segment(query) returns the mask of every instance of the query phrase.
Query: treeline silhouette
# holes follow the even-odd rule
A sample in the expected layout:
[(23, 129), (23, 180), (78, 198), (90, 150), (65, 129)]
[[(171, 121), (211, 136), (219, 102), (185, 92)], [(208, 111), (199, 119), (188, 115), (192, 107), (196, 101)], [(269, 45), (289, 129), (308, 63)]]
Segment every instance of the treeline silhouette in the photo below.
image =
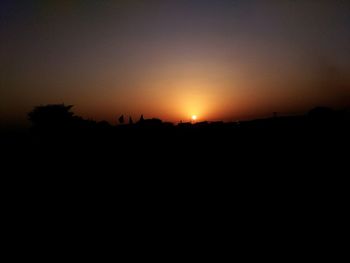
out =
[(146, 136), (154, 139), (169, 135), (168, 140), (183, 140), (183, 142), (191, 143), (200, 142), (204, 144), (209, 143), (212, 141), (225, 139), (227, 143), (235, 139), (235, 136), (244, 136), (255, 135), (250, 139), (260, 138), (265, 135), (271, 139), (277, 138), (282, 135), (288, 135), (291, 137), (285, 137), (284, 141), (292, 140), (296, 136), (305, 136), (307, 135), (316, 137), (322, 134), (335, 135), (338, 137), (348, 133), (350, 125), (350, 114), (349, 110), (336, 110), (326, 107), (317, 107), (311, 110), (306, 115), (292, 116), (285, 116), (277, 117), (277, 114), (270, 118), (238, 122), (226, 122), (220, 121), (210, 122), (206, 121), (198, 122), (182, 122), (175, 124), (168, 122), (164, 122), (160, 119), (156, 118), (146, 119), (141, 115), (140, 119), (134, 123), (130, 116), (129, 121), (126, 125), (122, 114), (118, 119), (120, 125), (112, 125), (105, 121), (98, 122), (91, 120), (87, 120), (75, 115), (72, 111), (72, 105), (58, 104), (54, 105), (38, 106), (28, 113), (28, 117), (32, 124), (32, 135), (39, 139), (53, 139), (63, 141), (67, 140), (71, 142), (89, 136), (89, 140), (110, 139), (114, 138), (113, 142), (125, 143), (125, 138), (129, 137), (127, 143), (132, 143), (133, 139), (140, 137)]
[(267, 212), (279, 214), (283, 208), (287, 208), (286, 215), (290, 217), (296, 207), (302, 209), (304, 214), (313, 209), (323, 210), (326, 204), (332, 207), (340, 206), (347, 189), (349, 154), (350, 115), (348, 110), (335, 110), (325, 107), (318, 107), (301, 116), (274, 116), (270, 118), (238, 122), (204, 122), (171, 124), (155, 118), (146, 120), (142, 115), (138, 121), (131, 120), (126, 125), (124, 116), (117, 119), (121, 125), (112, 125), (105, 121), (99, 122), (84, 119), (74, 114), (71, 105), (60, 104), (35, 107), (27, 116), (32, 124), (29, 134), (2, 149), (8, 159), (3, 159), (3, 163), (10, 166), (10, 173), (16, 181), (15, 186), (24, 194), (16, 196), (32, 196), (40, 192), (35, 202), (43, 202), (45, 207), (51, 207), (53, 203), (65, 200), (65, 205), (73, 210), (78, 208), (83, 201), (87, 208), (92, 204), (107, 211), (115, 211), (117, 205), (124, 205), (123, 211), (129, 211), (142, 206), (142, 213), (147, 214), (154, 204), (154, 213), (162, 213), (164, 208), (179, 204), (189, 212), (199, 207), (204, 210), (210, 205), (212, 209), (229, 213), (239, 207), (239, 214), (248, 214), (251, 221)]
[(200, 169), (207, 166), (215, 167), (216, 171), (227, 169), (232, 169), (231, 164), (238, 168), (250, 169), (250, 164), (254, 163), (263, 167), (267, 165), (273, 168), (278, 164), (284, 164), (289, 167), (298, 166), (305, 164), (315, 163), (316, 168), (328, 163), (332, 160), (341, 161), (346, 160), (349, 143), (350, 119), (349, 110), (336, 110), (326, 107), (318, 107), (311, 110), (307, 114), (296, 116), (279, 116), (275, 114), (270, 118), (237, 122), (207, 121), (191, 123), (192, 122), (168, 123), (156, 118), (146, 119), (142, 115), (136, 122), (131, 119), (126, 123), (123, 115), (116, 119), (120, 124), (112, 125), (105, 121), (87, 120), (74, 114), (72, 105), (57, 104), (38, 106), (28, 113), (28, 117), (32, 124), (30, 131), (5, 143), (4, 149), (29, 159), (38, 156), (36, 160), (43, 160), (51, 156), (55, 156), (52, 160), (62, 159), (62, 165), (74, 159), (91, 164), (103, 162), (105, 166), (114, 165), (119, 166), (130, 161), (134, 163), (152, 163), (169, 167), (176, 169), (193, 164), (193, 168)]
[(304, 128), (316, 128), (325, 130), (343, 128), (348, 128), (350, 119), (350, 114), (349, 110), (340, 110), (336, 111), (327, 107), (317, 107), (309, 111), (306, 115), (298, 116), (288, 116), (278, 117), (275, 112), (273, 118), (269, 118), (242, 122), (226, 122), (220, 121), (210, 122), (206, 121), (198, 122), (181, 122), (176, 125), (169, 122), (164, 122), (159, 118), (144, 119), (143, 114), (135, 124), (130, 116), (129, 123), (125, 125), (124, 114), (118, 118), (120, 125), (114, 126), (105, 121), (98, 122), (91, 120), (87, 120), (75, 115), (71, 110), (74, 105), (56, 104), (54, 105), (38, 106), (28, 113), (28, 117), (31, 122), (34, 129), (38, 131), (52, 132), (79, 129), (85, 129), (97, 127), (113, 127), (122, 128), (134, 126), (140, 128), (157, 128), (166, 127), (189, 128), (208, 128), (212, 127), (221, 128), (225, 127), (246, 128), (296, 128), (304, 126)]
[(88, 153), (98, 160), (102, 155), (104, 159), (135, 160), (167, 163), (172, 167), (185, 165), (189, 163), (205, 164), (227, 162), (243, 163), (255, 162), (267, 164), (292, 162), (298, 159), (306, 160), (332, 158), (337, 155), (341, 157), (345, 156), (342, 152), (349, 143), (350, 119), (349, 110), (336, 110), (326, 107), (316, 107), (304, 115), (294, 116), (279, 116), (275, 114), (270, 118), (238, 122), (206, 121), (193, 123), (189, 122), (181, 122), (177, 124), (166, 122), (156, 118), (146, 119), (141, 115), (140, 119), (134, 122), (130, 117), (126, 125), (123, 115), (118, 118), (119, 125), (112, 125), (105, 121), (98, 122), (91, 120), (87, 120), (75, 115), (72, 110), (73, 105), (58, 104), (35, 107), (28, 115), (32, 125), (28, 141), (28, 148), (35, 149), (42, 148), (47, 152), (54, 151), (62, 151), (66, 154), (73, 152), (82, 159)]

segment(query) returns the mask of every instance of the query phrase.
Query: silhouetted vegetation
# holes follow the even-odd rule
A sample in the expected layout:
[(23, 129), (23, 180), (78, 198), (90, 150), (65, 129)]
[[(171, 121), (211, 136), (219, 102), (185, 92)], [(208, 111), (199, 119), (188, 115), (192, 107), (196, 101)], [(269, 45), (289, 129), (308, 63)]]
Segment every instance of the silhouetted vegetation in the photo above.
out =
[(41, 128), (45, 127), (58, 128), (65, 126), (71, 125), (75, 120), (73, 111), (71, 112), (72, 105), (67, 106), (63, 104), (56, 105), (36, 106), (28, 115), (29, 119), (33, 124), (35, 126), (41, 127)]
[(314, 158), (322, 153), (323, 157), (332, 152), (341, 152), (337, 148), (344, 149), (349, 143), (350, 115), (348, 110), (334, 110), (324, 107), (320, 107), (313, 109), (304, 115), (294, 116), (279, 116), (275, 114), (270, 118), (236, 122), (181, 122), (177, 124), (168, 123), (156, 118), (146, 119), (142, 114), (138, 122), (133, 122), (131, 116), (126, 124), (123, 114), (119, 118), (119, 125), (112, 125), (105, 121), (97, 122), (76, 116), (72, 110), (73, 105), (46, 105), (36, 107), (27, 115), (32, 124), (30, 132), (23, 135), (7, 137), (6, 144), (13, 149), (24, 147), (33, 151), (45, 148), (47, 152), (57, 151), (72, 152), (76, 158), (86, 158), (87, 153), (98, 160), (102, 155), (106, 159), (112, 158), (111, 164), (116, 162), (120, 163), (127, 161), (144, 159), (152, 162), (162, 160), (166, 163), (171, 163), (171, 168), (194, 162), (200, 165), (218, 163), (225, 159), (228, 164), (232, 162), (237, 163), (244, 161), (259, 162), (264, 159), (266, 163), (290, 160), (298, 158)]
[[(106, 200), (122, 200), (141, 202), (154, 193), (159, 201), (165, 196), (178, 199), (184, 193), (192, 193), (202, 201), (203, 196), (213, 196), (222, 200), (214, 205), (227, 201), (224, 209), (230, 210), (230, 202), (256, 202), (263, 196), (271, 195), (271, 200), (281, 200), (278, 207), (284, 207), (285, 203), (280, 199), (283, 195), (294, 199), (309, 193), (314, 197), (320, 194), (336, 194), (333, 182), (347, 178), (347, 172), (350, 126), (350, 115), (348, 110), (334, 110), (327, 108), (315, 108), (304, 115), (296, 116), (279, 116), (275, 115), (271, 118), (237, 122), (216, 122), (180, 123), (176, 125), (155, 118), (147, 119), (142, 116), (135, 124), (130, 117), (128, 125), (121, 120), (120, 125), (112, 125), (105, 121), (99, 122), (84, 119), (72, 113), (72, 106), (61, 105), (36, 106), (29, 114), (32, 125), (30, 132), (10, 138), (2, 148), (16, 163), (11, 170), (21, 165), (32, 172), (22, 174), (31, 185), (40, 185), (42, 190), (56, 188), (59, 197), (65, 194), (60, 190), (71, 186), (73, 193), (78, 192), (81, 196), (90, 195), (102, 197), (106, 195), (114, 195)], [(108, 210), (115, 209), (111, 203)]]
[(348, 110), (336, 111), (326, 107), (318, 107), (311, 110), (305, 115), (295, 116), (278, 116), (275, 112), (272, 118), (254, 120), (250, 121), (224, 123), (220, 121), (214, 122), (205, 121), (196, 123), (182, 122), (176, 125), (164, 122), (158, 118), (145, 119), (143, 114), (135, 124), (129, 116), (129, 123), (125, 125), (124, 114), (118, 118), (120, 125), (113, 126), (104, 121), (98, 122), (83, 119), (72, 112), (72, 105), (59, 104), (35, 107), (28, 115), (34, 129), (32, 134), (40, 134), (44, 136), (48, 134), (56, 134), (56, 139), (59, 137), (73, 144), (77, 141), (89, 140), (90, 143), (97, 143), (102, 141), (107, 144), (117, 142), (119, 147), (125, 143), (124, 147), (129, 146), (140, 147), (141, 144), (151, 144), (155, 145), (163, 143), (177, 147), (182, 144), (195, 145), (199, 147), (203, 144), (218, 146), (223, 145), (241, 144), (242, 140), (249, 145), (254, 141), (260, 143), (271, 142), (284, 138), (281, 142), (287, 145), (294, 140), (306, 140), (305, 136), (321, 134), (325, 132), (340, 135), (349, 131), (349, 114)]
[(121, 115), (118, 120), (120, 124), (124, 124), (124, 115)]
[[(225, 123), (221, 121), (210, 122), (206, 121), (191, 123), (193, 122), (181, 122), (176, 125), (164, 122), (157, 118), (145, 119), (142, 114), (138, 122), (134, 123), (130, 116), (129, 121), (125, 126), (124, 114), (118, 118), (119, 123), (123, 125), (124, 129), (130, 127), (142, 129), (143, 128), (151, 128), (155, 130), (167, 127), (171, 127), (175, 130), (192, 129), (205, 131), (208, 129), (233, 129), (234, 131), (251, 129), (252, 130), (257, 129), (260, 131), (266, 129), (270, 131), (279, 130), (285, 128), (292, 129), (305, 128), (320, 128), (319, 125), (323, 125), (323, 128), (328, 130), (340, 127), (344, 128), (349, 128), (349, 110), (336, 111), (326, 107), (316, 107), (308, 112), (306, 115), (294, 116), (283, 116), (277, 117), (276, 113), (273, 114), (273, 118), (261, 119), (249, 121), (237, 122), (231, 122)], [(114, 129), (117, 136), (120, 126), (111, 126), (107, 121), (98, 122), (87, 120), (75, 115), (71, 110), (73, 106), (71, 105), (58, 104), (54, 105), (38, 106), (28, 113), (29, 120), (31, 121), (34, 128), (41, 129), (61, 130), (68, 127), (72, 130), (79, 128), (91, 128)]]

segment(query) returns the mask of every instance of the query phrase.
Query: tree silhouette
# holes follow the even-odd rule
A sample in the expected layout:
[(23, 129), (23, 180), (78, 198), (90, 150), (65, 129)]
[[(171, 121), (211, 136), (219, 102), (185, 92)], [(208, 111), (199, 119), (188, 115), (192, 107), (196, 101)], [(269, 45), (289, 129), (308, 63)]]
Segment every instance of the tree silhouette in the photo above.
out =
[(28, 119), (32, 122), (34, 126), (45, 127), (63, 127), (72, 124), (75, 119), (73, 115), (75, 114), (69, 110), (74, 106), (72, 105), (67, 106), (63, 104), (53, 104), (55, 105), (36, 106), (32, 111), (28, 113)]
[(121, 115), (118, 120), (120, 124), (124, 124), (124, 115)]

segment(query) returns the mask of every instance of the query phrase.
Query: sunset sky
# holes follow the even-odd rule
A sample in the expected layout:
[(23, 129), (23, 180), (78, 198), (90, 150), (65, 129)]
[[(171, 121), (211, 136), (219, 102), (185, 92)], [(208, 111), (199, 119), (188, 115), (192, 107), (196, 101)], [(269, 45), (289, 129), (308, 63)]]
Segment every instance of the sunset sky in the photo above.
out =
[(49, 0), (35, 1), (1, 0), (0, 8), (0, 123), (25, 123), (27, 113), (34, 105), (60, 103), (73, 104), (76, 115), (97, 120), (104, 119), (114, 123), (121, 114), (137, 119), (142, 113), (146, 118), (156, 117), (169, 121), (189, 120), (193, 114), (200, 120), (236, 120), (269, 116), (274, 112), (293, 114), (303, 112), (317, 105), (345, 107), (350, 105), (350, 0), (332, 0), (279, 0), (273, 1), (255, 0), (127, 0), (123, 1), (83, 0)]

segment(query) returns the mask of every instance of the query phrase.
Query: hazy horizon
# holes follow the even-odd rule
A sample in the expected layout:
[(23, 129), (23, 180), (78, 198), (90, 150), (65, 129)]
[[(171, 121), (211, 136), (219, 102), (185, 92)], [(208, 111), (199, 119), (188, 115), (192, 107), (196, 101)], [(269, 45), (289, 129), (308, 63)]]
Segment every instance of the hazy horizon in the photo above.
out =
[(138, 119), (141, 114), (148, 118), (154, 117), (173, 122), (189, 120), (192, 115), (198, 115), (198, 121), (250, 119), (269, 116), (274, 112), (285, 114), (302, 113), (314, 107), (323, 105), (338, 108), (350, 106), (350, 1), (298, 1), (231, 1), (227, 0), (151, 1), (16, 1), (1, 1), (0, 8), (2, 40), (0, 44), (0, 110), (0, 125), (15, 123), (26, 123), (26, 115), (34, 106), (62, 103), (75, 105), (73, 111), (80, 116), (97, 120), (106, 120), (113, 124), (121, 114)]

